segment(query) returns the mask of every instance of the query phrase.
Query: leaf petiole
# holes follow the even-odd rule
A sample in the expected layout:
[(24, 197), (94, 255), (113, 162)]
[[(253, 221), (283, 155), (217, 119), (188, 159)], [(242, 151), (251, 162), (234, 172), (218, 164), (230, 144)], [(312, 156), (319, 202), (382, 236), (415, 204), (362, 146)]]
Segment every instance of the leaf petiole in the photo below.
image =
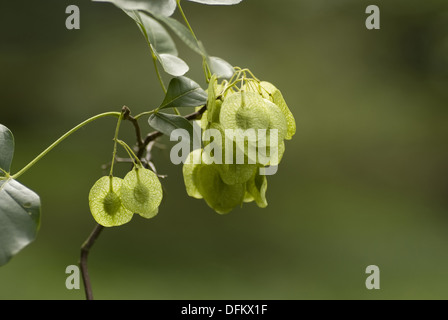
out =
[(156, 109), (157, 110), (146, 111), (148, 112), (143, 112), (135, 116), (134, 115), (134, 119), (138, 120), (141, 117), (146, 115), (150, 115), (156, 112), (158, 110)]

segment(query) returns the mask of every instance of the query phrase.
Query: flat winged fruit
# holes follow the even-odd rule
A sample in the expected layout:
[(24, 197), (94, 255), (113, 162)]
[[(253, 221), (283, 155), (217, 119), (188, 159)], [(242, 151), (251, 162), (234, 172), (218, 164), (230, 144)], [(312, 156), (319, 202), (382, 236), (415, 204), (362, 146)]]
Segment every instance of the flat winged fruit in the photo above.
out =
[(121, 193), (122, 179), (115, 177), (104, 176), (96, 182), (90, 191), (89, 196), (89, 206), (93, 217), (99, 224), (106, 227), (119, 226), (129, 222), (133, 216), (133, 212), (124, 207), (121, 198)]
[(140, 215), (141, 216), (148, 219), (154, 217), (158, 212), (158, 207), (159, 207), (163, 197), (163, 192), (161, 184), (156, 174), (152, 171), (142, 167), (136, 167), (126, 175), (123, 181), (121, 189), (121, 194), (123, 206), (129, 210)]

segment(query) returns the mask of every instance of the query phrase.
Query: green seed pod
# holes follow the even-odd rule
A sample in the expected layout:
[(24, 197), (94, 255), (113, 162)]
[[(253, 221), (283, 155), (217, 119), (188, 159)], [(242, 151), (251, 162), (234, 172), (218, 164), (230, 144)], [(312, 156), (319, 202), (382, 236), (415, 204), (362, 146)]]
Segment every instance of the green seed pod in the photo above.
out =
[(275, 104), (279, 107), (282, 112), (283, 113), (287, 123), (287, 132), (284, 139), (290, 140), (296, 131), (296, 124), (295, 119), (293, 115), (289, 109), (285, 101), (281, 92), (273, 84), (264, 81), (259, 84), (262, 88), (261, 92), (264, 98), (269, 99)]
[(243, 203), (245, 191), (244, 184), (229, 185), (223, 182), (217, 169), (217, 165), (203, 165), (199, 167), (194, 179), (198, 190), (203, 197), (207, 204), (219, 214), (225, 214), (231, 211), (235, 207)]
[(267, 202), (266, 198), (267, 184), (267, 180), (266, 176), (262, 175), (260, 175), (258, 171), (257, 171), (255, 175), (246, 183), (246, 193), (248, 193), (247, 198), (248, 198), (252, 197), (260, 208), (264, 208), (268, 205)]
[(161, 184), (156, 174), (150, 170), (142, 167), (136, 167), (125, 176), (121, 189), (121, 195), (124, 206), (129, 210), (140, 215), (141, 216), (148, 219), (153, 217), (157, 214), (159, 206), (163, 197), (163, 193)]
[(133, 212), (125, 208), (122, 203), (121, 194), (122, 179), (114, 177), (105, 176), (98, 180), (91, 189), (89, 195), (89, 204), (92, 215), (97, 222), (103, 226), (108, 227), (123, 225), (131, 220), (133, 216)]
[(226, 98), (221, 107), (220, 122), (225, 129), (239, 129), (243, 130), (252, 129), (268, 129), (270, 123), (269, 114), (265, 111), (263, 98), (256, 93), (242, 92), (230, 95)]
[(183, 173), (186, 189), (189, 196), (199, 199), (203, 198), (210, 207), (220, 214), (224, 214), (230, 212), (235, 206), (239, 205), (243, 202), (245, 190), (243, 184), (228, 185), (222, 180), (218, 170), (219, 165), (211, 164), (212, 165), (207, 165), (202, 162), (202, 150), (198, 149), (190, 153), (183, 167)]
[(243, 200), (245, 203), (249, 203), (254, 201), (255, 200), (251, 194), (246, 190), (245, 195)]
[(207, 118), (208, 122), (213, 123), (219, 123), (219, 118), (222, 105), (222, 100), (218, 99), (216, 99), (213, 108), (209, 114), (208, 112)]
[(257, 157), (258, 163), (264, 166), (271, 165), (269, 166), (274, 166), (278, 165), (281, 161), (285, 151), (285, 144), (283, 140), (278, 146), (267, 146), (264, 148), (259, 148), (258, 150)]
[(237, 135), (239, 131), (244, 132), (248, 130), (254, 130), (258, 134), (262, 130), (266, 130), (266, 139), (262, 143), (266, 145), (271, 145), (270, 133), (272, 129), (278, 130), (278, 138), (274, 144), (280, 143), (284, 138), (286, 134), (287, 128), (286, 120), (282, 112), (278, 106), (264, 98), (256, 92), (244, 92), (235, 93), (227, 97), (222, 104), (220, 115), (220, 122), (224, 129), (233, 129)]
[(194, 180), (200, 167), (202, 166), (202, 149), (197, 149), (190, 153), (185, 162), (183, 166), (183, 175), (187, 193), (189, 196), (198, 199), (202, 199), (203, 197), (196, 186), (195, 180)]
[(231, 185), (244, 183), (250, 179), (258, 168), (257, 164), (222, 164), (217, 166), (220, 176), (224, 183)]

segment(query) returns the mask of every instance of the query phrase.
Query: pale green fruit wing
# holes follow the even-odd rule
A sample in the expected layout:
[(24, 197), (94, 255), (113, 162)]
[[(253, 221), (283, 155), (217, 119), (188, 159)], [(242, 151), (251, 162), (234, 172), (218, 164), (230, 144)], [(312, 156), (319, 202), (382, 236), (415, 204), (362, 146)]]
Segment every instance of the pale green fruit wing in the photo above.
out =
[[(276, 141), (275, 145), (279, 144), (285, 138), (288, 129), (286, 119), (283, 113), (277, 105), (273, 103), (266, 99), (263, 98), (265, 111), (268, 115), (270, 120), (269, 129), (278, 129), (278, 141)], [(267, 133), (267, 145), (271, 145), (269, 130)]]
[(252, 195), (248, 192), (246, 190), (245, 195), (243, 200), (245, 203), (249, 203), (255, 200)]
[(245, 191), (244, 184), (228, 185), (223, 182), (217, 169), (216, 170), (216, 165), (202, 165), (198, 170), (196, 179), (195, 179), (198, 190), (203, 196), (207, 204), (219, 214), (225, 214), (231, 211), (235, 207), (243, 203)]
[(258, 172), (246, 183), (246, 187), (247, 193), (248, 193), (252, 196), (256, 203), (260, 208), (264, 208), (267, 207), (266, 193), (267, 189), (267, 180), (266, 176), (262, 175), (261, 176)]
[(296, 131), (296, 122), (294, 117), (287, 105), (280, 90), (279, 90), (272, 84), (268, 82), (264, 81), (260, 83), (260, 84), (264, 90), (262, 90), (263, 97), (267, 99), (272, 99), (273, 103), (279, 107), (283, 113), (286, 119), (288, 129), (286, 134), (285, 139), (290, 140)]
[[(131, 220), (133, 216), (133, 212), (127, 209), (122, 205), (121, 194), (122, 179), (115, 177), (111, 180), (109, 176), (106, 176), (99, 179), (94, 185), (90, 191), (89, 196), (89, 204), (92, 215), (99, 224), (106, 227), (119, 226), (125, 224)], [(112, 191), (111, 188), (111, 182), (112, 184)]]
[(258, 167), (256, 164), (222, 164), (217, 166), (220, 176), (224, 183), (231, 185), (244, 183), (250, 179), (254, 174)]
[(207, 108), (208, 114), (207, 119), (210, 123), (214, 111), (216, 99), (215, 84), (216, 86), (217, 78), (214, 74), (210, 80), (208, 88)]
[(251, 129), (269, 129), (270, 121), (269, 114), (265, 112), (264, 103), (265, 103), (262, 97), (256, 93), (252, 92), (241, 92), (232, 94), (226, 97), (221, 107), (220, 118), (220, 122), (225, 129), (240, 129), (244, 130)]
[(126, 175), (123, 181), (121, 189), (121, 196), (124, 207), (129, 210), (140, 215), (141, 216), (148, 219), (153, 217), (158, 213), (158, 209), (163, 197), (163, 192), (161, 184), (157, 176), (153, 171), (143, 168), (135, 168)]
[[(220, 124), (214, 122), (212, 123), (208, 123), (206, 129), (203, 133), (202, 138), (204, 147), (202, 155), (202, 158), (205, 164), (209, 164), (213, 162), (218, 163), (224, 163), (225, 151), (224, 146), (225, 140), (225, 134), (224, 130)], [(217, 154), (210, 155), (210, 153), (220, 149), (221, 153), (221, 158), (220, 160)]]
[[(278, 146), (268, 146), (263, 148), (259, 148), (258, 151), (258, 159), (260, 164), (264, 165), (277, 166), (281, 161), (283, 157), (285, 150), (285, 144), (282, 140)], [(277, 155), (275, 155), (275, 152), (277, 152)]]
[(202, 165), (201, 161), (202, 149), (197, 149), (190, 153), (185, 162), (183, 166), (183, 173), (184, 181), (187, 193), (191, 197), (198, 199), (202, 199), (203, 198), (196, 185), (195, 181), (195, 177), (199, 169)]

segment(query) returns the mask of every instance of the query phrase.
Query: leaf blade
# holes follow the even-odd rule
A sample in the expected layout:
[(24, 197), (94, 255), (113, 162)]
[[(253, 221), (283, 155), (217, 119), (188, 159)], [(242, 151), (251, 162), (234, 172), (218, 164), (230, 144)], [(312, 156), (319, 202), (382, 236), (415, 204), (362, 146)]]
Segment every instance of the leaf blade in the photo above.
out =
[(41, 205), (39, 196), (34, 192), (13, 179), (0, 181), (0, 266), (5, 264), (15, 255), (29, 244), (35, 240), (40, 224), (40, 215)]
[(150, 116), (148, 121), (150, 126), (168, 136), (170, 136), (172, 131), (176, 129), (182, 129), (186, 130), (189, 136), (184, 138), (190, 139), (193, 135), (193, 125), (187, 120), (183, 117), (178, 115), (170, 114), (160, 112), (156, 112)]
[[(145, 29), (146, 33), (148, 36), (148, 40), (158, 54), (170, 54), (178, 57), (178, 52), (175, 44), (172, 38), (166, 29), (156, 20), (146, 14), (140, 14), (134, 11), (134, 13), (139, 19)], [(142, 26), (139, 24), (140, 28)]]
[(172, 18), (159, 15), (153, 14), (155, 18), (164, 23), (191, 49), (200, 55), (205, 56), (206, 54), (199, 45), (198, 43), (186, 26), (181, 23), (177, 20)]
[(9, 172), (13, 157), (14, 151), (14, 138), (12, 132), (5, 126), (0, 124), (0, 176), (5, 176), (5, 172)]
[(175, 77), (183, 76), (183, 75), (189, 71), (189, 67), (186, 63), (186, 62), (176, 56), (169, 54), (158, 54), (157, 56), (159, 61), (161, 64), (165, 72)]
[(228, 80), (233, 76), (234, 72), (235, 71), (233, 66), (229, 63), (223, 59), (218, 57), (210, 56), (208, 59), (209, 66), (212, 73), (217, 75), (218, 79), (223, 80), (223, 79)]
[(107, 2), (112, 3), (118, 7), (124, 10), (139, 10), (151, 12), (165, 16), (171, 16), (174, 12), (177, 6), (176, 0), (159, 0), (155, 1), (139, 0), (92, 0), (95, 2)]
[(181, 76), (181, 77), (174, 78), (170, 81), (166, 96), (159, 109), (171, 108), (194, 107), (205, 105), (207, 101), (207, 94), (197, 83), (190, 79), (186, 77)]

